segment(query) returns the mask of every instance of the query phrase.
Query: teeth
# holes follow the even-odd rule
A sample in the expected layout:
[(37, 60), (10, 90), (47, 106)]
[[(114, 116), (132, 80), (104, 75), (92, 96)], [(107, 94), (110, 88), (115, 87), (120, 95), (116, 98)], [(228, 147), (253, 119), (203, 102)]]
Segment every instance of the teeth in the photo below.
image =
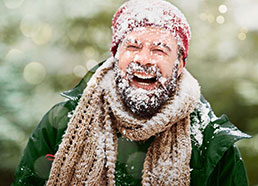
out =
[(149, 83), (139, 82), (137, 83), (139, 84), (148, 86), (146, 85), (149, 85)]
[(135, 76), (142, 79), (148, 79), (155, 78), (155, 76), (153, 75), (147, 74), (149, 75), (145, 74), (144, 75), (142, 74), (135, 73), (134, 76)]

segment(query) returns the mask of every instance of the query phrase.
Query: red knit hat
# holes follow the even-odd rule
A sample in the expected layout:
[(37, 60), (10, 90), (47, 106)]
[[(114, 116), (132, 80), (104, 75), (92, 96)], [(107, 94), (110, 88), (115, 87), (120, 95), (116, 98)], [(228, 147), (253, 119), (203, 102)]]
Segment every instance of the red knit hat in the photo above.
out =
[(115, 56), (119, 44), (125, 37), (128, 33), (138, 28), (149, 26), (152, 26), (162, 28), (169, 30), (177, 41), (178, 45), (183, 49), (183, 55), (185, 59), (188, 54), (189, 41), (191, 36), (190, 27), (185, 17), (180, 10), (170, 3), (163, 0), (129, 0), (122, 5), (113, 16), (112, 25), (112, 44), (110, 49), (114, 57)]

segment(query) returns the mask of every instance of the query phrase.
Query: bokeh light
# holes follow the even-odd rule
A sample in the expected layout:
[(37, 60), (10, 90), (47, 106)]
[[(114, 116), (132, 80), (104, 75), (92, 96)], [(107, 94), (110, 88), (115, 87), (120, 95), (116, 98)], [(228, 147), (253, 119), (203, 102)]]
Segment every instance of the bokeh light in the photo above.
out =
[(33, 16), (27, 16), (29, 15), (25, 16), (24, 16), (20, 23), (20, 28), (21, 32), (25, 35), (24, 36), (28, 37), (32, 37), (34, 31), (32, 31), (36, 29), (33, 27), (37, 27), (35, 26), (37, 23), (39, 21), (34, 18), (31, 17)]
[(91, 59), (87, 61), (86, 64), (87, 69), (89, 70), (94, 67), (94, 66), (98, 64), (96, 60)]
[(14, 49), (10, 49), (7, 54), (6, 57), (6, 61), (11, 62), (16, 62), (22, 59), (23, 55), (23, 52), (21, 50), (13, 48)]
[(46, 23), (42, 23), (38, 26), (38, 30), (33, 34), (32, 39), (33, 40), (35, 44), (42, 45), (48, 43), (52, 36), (52, 29), (50, 25)]
[(217, 16), (216, 21), (217, 23), (222, 24), (223, 24), (225, 20), (223, 16), (219, 15), (221, 16)]
[(51, 26), (47, 23), (41, 21), (29, 15), (27, 15), (21, 20), (20, 24), (20, 28), (24, 36), (31, 38), (34, 43), (38, 45), (42, 45), (48, 43), (52, 36), (52, 30)]
[(220, 13), (225, 14), (227, 11), (227, 6), (223, 4), (221, 5), (220, 5), (218, 9)]
[(86, 71), (85, 67), (81, 65), (78, 65), (74, 67), (73, 71), (74, 75), (81, 78), (85, 76), (86, 72)]
[(241, 31), (238, 35), (239, 40), (243, 40), (242, 41), (246, 39), (246, 34), (242, 32)]
[(32, 84), (36, 85), (37, 84), (41, 83), (44, 79), (46, 75), (46, 70), (45, 68), (41, 63), (37, 62), (32, 62), (28, 64), (27, 64), (24, 69), (23, 74), (24, 79), (29, 83)]
[(69, 31), (68, 36), (73, 42), (77, 42), (82, 34), (83, 34), (84, 30), (84, 28), (80, 27), (75, 27), (70, 30)]
[(90, 58), (95, 59), (93, 58), (97, 57), (98, 54), (96, 50), (92, 47), (89, 46), (85, 48), (84, 51), (83, 50), (85, 56), (90, 59)]

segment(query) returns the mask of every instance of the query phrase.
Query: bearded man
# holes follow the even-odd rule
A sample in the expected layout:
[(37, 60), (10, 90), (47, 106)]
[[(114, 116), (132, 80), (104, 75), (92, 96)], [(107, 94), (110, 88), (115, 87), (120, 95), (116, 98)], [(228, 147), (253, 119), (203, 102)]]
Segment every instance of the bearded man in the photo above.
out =
[(112, 23), (113, 35), (111, 48), (112, 56), (102, 64), (90, 71), (82, 81), (73, 89), (62, 94), (70, 100), (56, 105), (47, 113), (33, 133), (29, 141), (17, 170), (14, 185), (139, 185), (174, 185), (178, 186), (187, 185), (248, 185), (244, 166), (239, 153), (234, 143), (240, 139), (250, 137), (240, 131), (231, 123), (225, 115), (218, 118), (213, 113), (207, 101), (201, 96), (198, 82), (185, 68), (190, 37), (190, 27), (182, 13), (174, 5), (162, 0), (132, 0), (123, 4), (114, 15)]

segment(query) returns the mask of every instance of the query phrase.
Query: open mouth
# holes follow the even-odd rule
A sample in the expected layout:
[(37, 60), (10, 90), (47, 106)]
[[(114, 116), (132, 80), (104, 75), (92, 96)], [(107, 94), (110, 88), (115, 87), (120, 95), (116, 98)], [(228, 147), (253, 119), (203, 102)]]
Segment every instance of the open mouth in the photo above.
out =
[(157, 77), (156, 75), (148, 74), (140, 72), (135, 72), (133, 75), (132, 81), (134, 85), (138, 88), (139, 88), (148, 89), (146, 90), (154, 89), (156, 85), (157, 81)]

